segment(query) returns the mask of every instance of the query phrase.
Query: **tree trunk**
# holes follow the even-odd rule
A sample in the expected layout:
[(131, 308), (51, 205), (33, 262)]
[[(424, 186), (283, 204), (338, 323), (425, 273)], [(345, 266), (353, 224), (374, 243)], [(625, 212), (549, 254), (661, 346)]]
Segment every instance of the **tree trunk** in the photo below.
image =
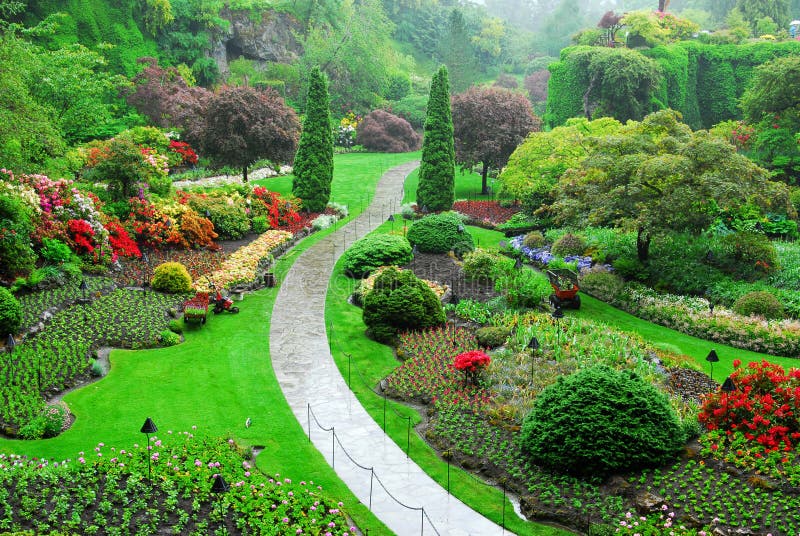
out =
[(483, 162), (482, 173), (482, 192), (481, 190), (482, 195), (489, 195), (487, 176), (488, 178), (488, 166), (486, 162)]
[(661, 12), (665, 12), (669, 4), (669, 0), (659, 0), (659, 6), (658, 11)]
[(649, 256), (649, 249), (651, 238), (649, 234), (645, 229), (640, 227), (637, 232), (637, 254), (638, 258), (641, 262), (645, 262)]
[(243, 172), (242, 174), (243, 178), (243, 182), (246, 183), (248, 182), (248, 166), (243, 166)]

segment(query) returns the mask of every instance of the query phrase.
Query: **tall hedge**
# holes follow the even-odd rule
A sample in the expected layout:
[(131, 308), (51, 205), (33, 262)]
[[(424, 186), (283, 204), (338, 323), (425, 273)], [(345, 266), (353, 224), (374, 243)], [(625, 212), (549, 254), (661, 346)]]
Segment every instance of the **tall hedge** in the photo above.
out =
[(442, 66), (432, 79), (424, 129), (424, 136), (417, 194), (417, 205), (432, 211), (450, 210), (454, 201), (455, 157), (454, 140), (454, 130), (451, 113), (448, 74), (446, 66)]
[(306, 107), (306, 114), (294, 164), (293, 194), (302, 200), (303, 209), (312, 212), (323, 212), (330, 198), (331, 186), (333, 175), (333, 137), (329, 106), (329, 97), (326, 79), (318, 67), (314, 67), (311, 72)]
[[(708, 128), (720, 122), (741, 117), (738, 101), (751, 79), (755, 67), (777, 57), (800, 53), (800, 43), (795, 41), (749, 43), (741, 45), (720, 45), (706, 44), (695, 41), (683, 41), (672, 44), (628, 53), (640, 54), (654, 60), (658, 66), (661, 76), (657, 85), (649, 94), (649, 110), (669, 107), (682, 112), (685, 122), (695, 129)], [(575, 46), (563, 49), (559, 60), (549, 66), (551, 76), (548, 87), (546, 122), (551, 128), (565, 123), (567, 119), (584, 115), (584, 97), (591, 84), (590, 58), (601, 55), (616, 54), (600, 47)], [(598, 110), (602, 113), (610, 110)]]

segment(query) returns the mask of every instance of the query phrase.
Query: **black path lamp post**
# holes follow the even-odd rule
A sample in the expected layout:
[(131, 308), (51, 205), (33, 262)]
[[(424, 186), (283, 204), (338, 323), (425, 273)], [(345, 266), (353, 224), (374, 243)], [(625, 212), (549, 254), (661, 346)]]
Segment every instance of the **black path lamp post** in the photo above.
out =
[(218, 508), (221, 520), (222, 520), (223, 516), (222, 507), (222, 498), (221, 496), (229, 491), (229, 485), (221, 475), (217, 474), (214, 478), (214, 481), (211, 488), (211, 494), (218, 496)]
[(16, 341), (12, 334), (9, 334), (6, 343), (6, 351), (8, 354), (8, 358), (9, 368), (13, 370), (13, 361), (12, 357), (13, 351), (16, 345)]
[(534, 360), (536, 353), (536, 351), (540, 348), (540, 344), (536, 336), (532, 337), (527, 346), (531, 351), (531, 379), (533, 382), (534, 368)]
[(394, 215), (390, 214), (387, 221), (391, 222), (391, 228), (392, 234), (394, 231), (394, 225), (395, 219)]
[(719, 358), (715, 350), (713, 349), (712, 349), (707, 356), (706, 359), (710, 364), (710, 377), (713, 381), (713, 365), (715, 362), (719, 362)]
[(151, 460), (149, 452), (149, 435), (157, 432), (157, 427), (151, 418), (147, 417), (145, 421), (140, 430), (140, 432), (146, 434), (147, 440), (146, 449), (146, 454), (148, 461), (148, 481), (151, 482)]
[(519, 271), (520, 270), (523, 268), (523, 263), (521, 259), (519, 258), (517, 258), (514, 267), (514, 269)]
[(88, 286), (85, 279), (82, 279), (79, 288), (81, 290), (83, 303), (87, 303), (87, 300), (86, 293), (88, 289)]
[(737, 388), (734, 382), (730, 376), (726, 378), (721, 387), (722, 392), (730, 393), (736, 391)]

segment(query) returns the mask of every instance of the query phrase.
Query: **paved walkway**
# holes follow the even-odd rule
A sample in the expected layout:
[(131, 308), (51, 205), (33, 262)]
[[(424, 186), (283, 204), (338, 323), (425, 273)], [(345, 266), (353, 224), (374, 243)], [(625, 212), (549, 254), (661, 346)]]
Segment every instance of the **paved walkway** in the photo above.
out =
[[(311, 439), (340, 477), (364, 504), (368, 504), (372, 487), (372, 512), (399, 536), (411, 536), (419, 534), (462, 535), (500, 535), (504, 530), (450, 495), (411, 460), (383, 431), (358, 402), (336, 367), (329, 349), (324, 318), (324, 307), (328, 283), (336, 260), (343, 252), (345, 243), (350, 244), (382, 223), (399, 207), (404, 179), (419, 164), (415, 162), (393, 168), (384, 174), (369, 208), (356, 219), (311, 247), (296, 260), (280, 287), (273, 311), (270, 332), (270, 353), (279, 384), (297, 419), (308, 433), (308, 405), (321, 426), (334, 429), (341, 445), (336, 444), (334, 461), (332, 434), (319, 428), (312, 418)], [(375, 475), (393, 496), (407, 506), (424, 508), (425, 512), (410, 510), (396, 503), (372, 477), (370, 471), (358, 467), (342, 452), (342, 448), (361, 466), (374, 468)]]

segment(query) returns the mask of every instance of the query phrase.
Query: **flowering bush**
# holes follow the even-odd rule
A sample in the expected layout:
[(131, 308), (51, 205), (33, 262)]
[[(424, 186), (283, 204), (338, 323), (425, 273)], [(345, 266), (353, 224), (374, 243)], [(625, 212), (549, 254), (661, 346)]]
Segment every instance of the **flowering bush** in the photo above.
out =
[(169, 149), (181, 156), (181, 164), (186, 165), (195, 165), (198, 161), (198, 156), (197, 154), (188, 143), (175, 140), (170, 140)]
[[(706, 398), (698, 418), (710, 430), (722, 430), (729, 436), (741, 433), (748, 441), (758, 443), (766, 453), (779, 450), (790, 451), (797, 445), (800, 438), (800, 422), (795, 412), (800, 408), (800, 369), (790, 369), (788, 373), (781, 366), (764, 361), (760, 363), (752, 362), (742, 369), (740, 360), (734, 360), (734, 373), (730, 376), (737, 388), (734, 392), (721, 391), (710, 395)], [(710, 449), (715, 450), (719, 447), (712, 445)]]
[(136, 243), (132, 240), (128, 233), (118, 220), (114, 219), (107, 222), (105, 227), (109, 234), (109, 241), (115, 255), (127, 257), (141, 257), (141, 253), (139, 248)]
[(260, 186), (253, 187), (252, 196), (258, 203), (251, 203), (252, 215), (263, 215), (267, 216), (271, 227), (276, 228), (289, 225), (297, 222), (301, 219), (299, 214), (300, 204), (299, 200), (295, 198), (290, 199), (286, 199), (282, 197), (277, 193)]
[(625, 515), (617, 524), (615, 534), (635, 536), (661, 536), (667, 534), (671, 536), (706, 536), (712, 533), (708, 527), (702, 529), (692, 528), (688, 528), (675, 519), (676, 514), (666, 505), (662, 505), (660, 513), (648, 515), (647, 517), (637, 515), (629, 511)]
[[(520, 235), (512, 238), (509, 242), (510, 247), (522, 253), (528, 259), (540, 267), (546, 267), (554, 262), (558, 262), (561, 258), (553, 254), (549, 246), (545, 246), (536, 248), (531, 248), (524, 245), (524, 235)], [(593, 267), (593, 260), (591, 256), (579, 255), (568, 255), (563, 258), (563, 262), (570, 265), (574, 264), (576, 270), (581, 273), (586, 271)], [(611, 271), (612, 269), (611, 265), (603, 265), (604, 269)]]
[(479, 350), (472, 350), (456, 355), (454, 362), (455, 369), (464, 373), (467, 383), (477, 384), (479, 379), (480, 373), (487, 368), (491, 360), (487, 354)]
[(341, 119), (339, 125), (337, 125), (334, 134), (334, 142), (335, 146), (347, 149), (352, 148), (355, 143), (356, 135), (358, 127), (363, 118), (359, 115), (356, 115), (354, 112), (350, 111)]
[(150, 201), (143, 197), (131, 197), (129, 201), (130, 211), (128, 220), (125, 222), (126, 226), (132, 229), (136, 238), (137, 242), (141, 242), (151, 247), (180, 246), (183, 240), (177, 225)]

